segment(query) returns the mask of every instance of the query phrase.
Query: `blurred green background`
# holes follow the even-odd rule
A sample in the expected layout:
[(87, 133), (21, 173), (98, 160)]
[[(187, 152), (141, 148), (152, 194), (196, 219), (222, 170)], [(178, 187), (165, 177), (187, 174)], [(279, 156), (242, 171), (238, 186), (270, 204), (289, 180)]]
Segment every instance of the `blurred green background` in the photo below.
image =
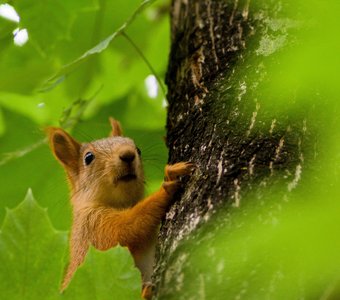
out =
[[(66, 127), (80, 142), (108, 136), (109, 130), (108, 116), (112, 116), (121, 121), (126, 135), (132, 137), (141, 150), (146, 169), (148, 192), (155, 190), (161, 181), (167, 154), (163, 139), (166, 113), (164, 91), (158, 86), (157, 96), (146, 87), (146, 79), (154, 81), (148, 62), (162, 79), (165, 75), (169, 49), (168, 1), (106, 0), (67, 1), (55, 0), (14, 0), (9, 2), (21, 17), (19, 23), (0, 16), (0, 219), (1, 228), (0, 241), (0, 299), (54, 299), (60, 298), (81, 299), (112, 299), (111, 295), (120, 295), (120, 299), (137, 299), (139, 294), (139, 275), (133, 267), (130, 256), (121, 248), (104, 253), (92, 252), (66, 296), (56, 293), (65, 262), (66, 238), (71, 219), (66, 180), (62, 169), (52, 156), (44, 140), (44, 128), (51, 125)], [(250, 9), (259, 10), (263, 7), (273, 6), (274, 15), (266, 17), (259, 12), (255, 17), (266, 25), (267, 34), (253, 45), (252, 55), (247, 55), (245, 63), (235, 67), (234, 81), (246, 78), (247, 93), (243, 96), (253, 108), (255, 96), (259, 107), (256, 126), (260, 130), (274, 118), (294, 120), (303, 120), (298, 126), (307, 132), (306, 139), (313, 140), (313, 148), (306, 149), (306, 158), (313, 158), (313, 162), (301, 160), (301, 173), (287, 174), (288, 180), (242, 197), (240, 208), (223, 209), (181, 244), (169, 260), (168, 270), (160, 290), (163, 299), (314, 299), (339, 299), (340, 244), (339, 239), (340, 190), (339, 179), (340, 155), (340, 109), (339, 55), (340, 1), (296, 1), (288, 0), (282, 6), (282, 1), (251, 1)], [(14, 43), (13, 30), (27, 29), (28, 39), (21, 47)], [(115, 35), (125, 23), (124, 31), (143, 54), (143, 57), (123, 35)], [(23, 203), (28, 188), (32, 188), (36, 201), (29, 193)], [(298, 185), (288, 185), (296, 178)], [(131, 19), (137, 9), (139, 14)], [(6, 207), (16, 209), (6, 212)], [(111, 286), (109, 278), (115, 278)]]
[[(161, 181), (167, 154), (163, 139), (166, 113), (164, 92), (160, 88), (150, 96), (146, 80), (152, 73), (148, 66), (133, 46), (122, 35), (118, 35), (103, 52), (90, 56), (70, 72), (63, 67), (71, 63), (90, 49), (115, 32), (140, 8), (140, 12), (128, 25), (125, 32), (154, 68), (159, 77), (163, 78), (166, 70), (169, 47), (168, 1), (158, 1), (152, 5), (141, 6), (141, 0), (107, 1), (98, 0), (76, 1), (32, 1), (10, 1), (20, 17), (19, 23), (0, 17), (0, 150), (0, 176), (1, 180), (0, 197), (1, 201), (0, 218), (1, 224), (5, 213), (5, 207), (15, 207), (24, 197), (30, 186), (37, 200), (43, 207), (47, 207), (53, 224), (58, 229), (68, 229), (70, 224), (70, 210), (66, 180), (62, 169), (52, 156), (46, 144), (42, 142), (45, 126), (62, 126), (67, 129), (80, 141), (86, 142), (108, 136), (110, 129), (108, 118), (112, 116), (121, 121), (125, 135), (132, 137), (141, 150), (146, 170), (147, 188), (148, 192), (154, 190)], [(13, 28), (28, 29), (28, 40), (24, 45), (18, 46), (13, 42)]]
[[(71, 212), (68, 189), (64, 172), (52, 155), (47, 145), (44, 130), (48, 126), (61, 126), (71, 132), (76, 139), (85, 142), (108, 136), (110, 130), (109, 115), (121, 121), (125, 135), (133, 138), (141, 150), (145, 167), (147, 193), (155, 190), (161, 182), (168, 154), (163, 141), (166, 112), (165, 91), (161, 89), (154, 76), (164, 77), (169, 49), (169, 32), (168, 1), (158, 1), (120, 0), (116, 1), (96, 0), (74, 1), (16, 0), (7, 2), (0, 1), (0, 211), (0, 270), (0, 299), (111, 299), (113, 294), (116, 299), (139, 299), (141, 284), (139, 271), (134, 268), (132, 258), (126, 249), (118, 247), (104, 253), (92, 249), (64, 295), (58, 292), (67, 259), (67, 235), (71, 222)], [(26, 194), (31, 187), (35, 200), (31, 192)]]

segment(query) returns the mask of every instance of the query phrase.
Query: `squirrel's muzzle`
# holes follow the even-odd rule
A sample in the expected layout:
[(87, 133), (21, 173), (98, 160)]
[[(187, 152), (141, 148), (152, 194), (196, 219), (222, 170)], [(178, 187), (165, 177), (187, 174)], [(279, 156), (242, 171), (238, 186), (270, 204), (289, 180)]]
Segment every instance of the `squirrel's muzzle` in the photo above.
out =
[(134, 151), (128, 150), (126, 151), (125, 151), (119, 154), (119, 158), (125, 163), (129, 163), (128, 164), (132, 163), (135, 159), (136, 156)]

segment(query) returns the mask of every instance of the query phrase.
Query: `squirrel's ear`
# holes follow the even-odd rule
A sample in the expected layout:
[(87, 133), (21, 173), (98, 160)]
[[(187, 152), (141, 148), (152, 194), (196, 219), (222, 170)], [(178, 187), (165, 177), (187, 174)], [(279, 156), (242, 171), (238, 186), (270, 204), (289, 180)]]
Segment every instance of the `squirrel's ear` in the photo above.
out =
[(110, 136), (122, 136), (123, 134), (123, 132), (119, 121), (116, 120), (111, 117), (109, 119), (112, 129), (111, 134), (110, 132)]
[(50, 146), (54, 155), (64, 166), (68, 171), (72, 171), (77, 173), (79, 166), (78, 166), (80, 150), (81, 145), (75, 140), (67, 133), (63, 129), (51, 127), (47, 129), (47, 133), (49, 138)]

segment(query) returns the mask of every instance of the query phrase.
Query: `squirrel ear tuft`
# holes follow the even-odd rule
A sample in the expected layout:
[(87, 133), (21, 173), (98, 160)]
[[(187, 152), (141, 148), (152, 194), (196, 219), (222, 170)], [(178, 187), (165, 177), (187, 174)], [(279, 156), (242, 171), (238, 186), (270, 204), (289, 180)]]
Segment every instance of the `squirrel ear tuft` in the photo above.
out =
[(110, 136), (122, 136), (123, 134), (122, 128), (119, 121), (116, 120), (111, 117), (109, 119), (112, 129), (111, 134), (110, 132)]
[(48, 135), (51, 149), (56, 158), (60, 161), (65, 168), (69, 171), (78, 173), (78, 165), (79, 161), (80, 149), (81, 145), (62, 129), (60, 128), (50, 127), (46, 130)]

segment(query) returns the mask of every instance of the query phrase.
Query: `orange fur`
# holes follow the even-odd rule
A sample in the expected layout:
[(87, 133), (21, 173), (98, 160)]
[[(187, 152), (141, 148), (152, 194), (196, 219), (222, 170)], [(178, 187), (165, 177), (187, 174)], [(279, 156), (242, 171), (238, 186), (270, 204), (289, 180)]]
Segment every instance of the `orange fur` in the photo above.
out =
[[(71, 188), (71, 198), (73, 206), (73, 222), (70, 237), (70, 261), (61, 287), (62, 291), (67, 287), (75, 271), (84, 260), (90, 245), (100, 250), (106, 250), (119, 244), (128, 247), (134, 259), (136, 266), (140, 269), (143, 280), (143, 289), (142, 296), (146, 299), (150, 299), (152, 294), (151, 276), (154, 256), (154, 251), (159, 225), (171, 203), (174, 195), (179, 186), (179, 176), (191, 174), (193, 164), (183, 162), (165, 166), (165, 179), (160, 189), (142, 200), (144, 177), (141, 162), (133, 142), (126, 138), (117, 138), (123, 133), (118, 121), (110, 119), (113, 137), (93, 142), (89, 144), (80, 144), (60, 128), (50, 128), (48, 132), (52, 151), (56, 157), (60, 161), (67, 173)], [(94, 155), (94, 160), (87, 165), (83, 157), (90, 152)]]

